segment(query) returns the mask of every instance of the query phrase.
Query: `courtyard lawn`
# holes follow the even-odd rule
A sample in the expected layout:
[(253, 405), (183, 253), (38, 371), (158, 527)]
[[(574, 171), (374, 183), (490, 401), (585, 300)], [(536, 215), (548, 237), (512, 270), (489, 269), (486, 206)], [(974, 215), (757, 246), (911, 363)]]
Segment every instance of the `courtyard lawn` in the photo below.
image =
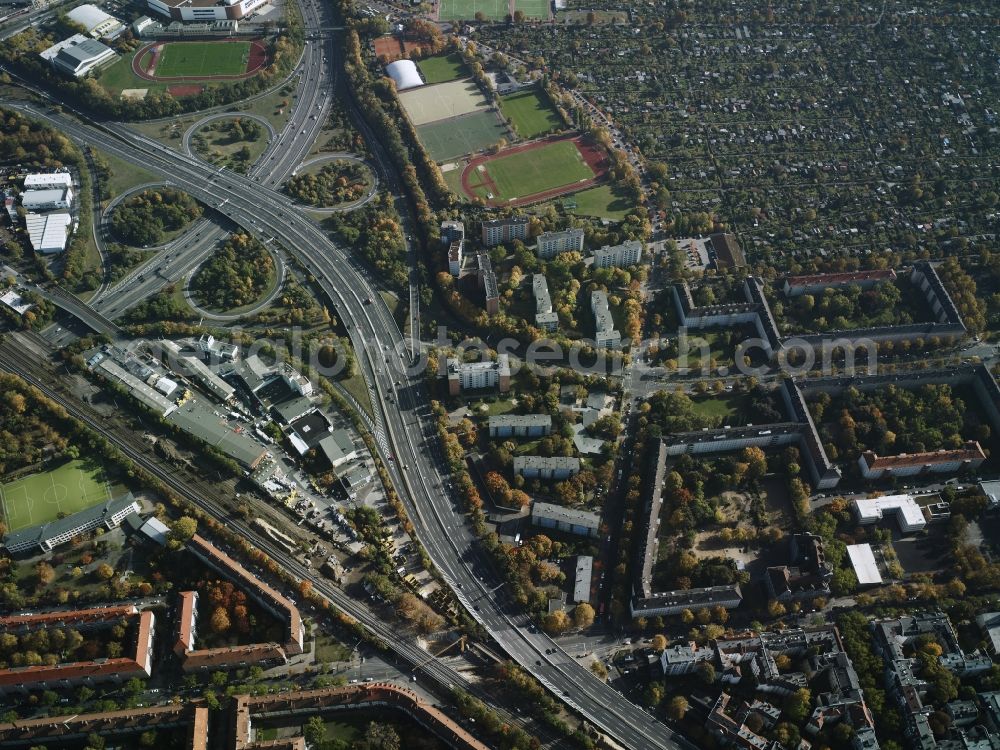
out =
[(532, 139), (540, 135), (560, 129), (563, 124), (560, 118), (548, 101), (545, 93), (535, 88), (530, 89), (500, 98), (500, 107), (502, 111), (511, 121), (517, 134), (523, 139)]
[[(572, 141), (558, 141), (537, 149), (533, 149), (488, 161), (484, 166), (487, 174), (491, 177), (497, 188), (494, 200), (506, 201), (533, 195), (593, 178), (594, 174)], [(474, 186), (483, 173), (472, 175), (470, 181)], [(484, 186), (475, 191), (482, 196), (489, 190)]]
[(55, 520), (60, 513), (69, 515), (107, 501), (111, 496), (100, 465), (93, 461), (70, 460), (55, 468), (23, 477), (0, 486), (0, 503), (9, 530), (13, 531), (34, 526)]
[(417, 63), (420, 71), (424, 78), (426, 83), (431, 84), (445, 82), (458, 79), (464, 77), (467, 73), (464, 68), (462, 59), (456, 52), (445, 55), (439, 55), (420, 60)]
[(156, 63), (155, 76), (159, 78), (187, 77), (196, 78), (210, 77), (220, 75), (239, 75), (246, 71), (251, 44), (245, 41), (238, 42), (168, 42), (163, 45), (160, 60)]

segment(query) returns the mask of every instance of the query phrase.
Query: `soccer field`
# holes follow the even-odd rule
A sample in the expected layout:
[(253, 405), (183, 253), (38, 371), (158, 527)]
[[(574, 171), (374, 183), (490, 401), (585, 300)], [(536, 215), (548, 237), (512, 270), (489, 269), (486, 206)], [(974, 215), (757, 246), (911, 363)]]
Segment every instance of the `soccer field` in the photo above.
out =
[(456, 52), (446, 55), (439, 55), (423, 59), (418, 61), (418, 67), (427, 84), (432, 84), (446, 82), (458, 79), (468, 74), (465, 70), (462, 59)]
[(509, 117), (513, 124), (516, 132), (521, 138), (530, 139), (561, 128), (563, 124), (557, 113), (548, 102), (547, 95), (535, 88), (506, 96), (500, 97), (500, 107), (505, 116)]
[(93, 461), (71, 460), (52, 470), (30, 475), (0, 486), (0, 505), (9, 531), (15, 531), (55, 520), (60, 513), (71, 514), (110, 500), (110, 491), (105, 481), (101, 467)]
[(520, 11), (524, 14), (526, 18), (535, 19), (548, 20), (550, 16), (550, 0), (515, 0), (515, 11)]
[(221, 75), (240, 75), (246, 71), (251, 43), (241, 40), (240, 42), (168, 42), (163, 45), (161, 56), (156, 65), (155, 74), (158, 78), (186, 77), (199, 78)]
[(477, 152), (508, 136), (507, 131), (494, 112), (478, 112), (467, 115), (424, 125), (417, 128), (418, 135), (426, 150), (435, 161), (442, 162), (464, 155)]
[(439, 20), (476, 20), (476, 12), (481, 13), (484, 20), (505, 20), (510, 13), (508, 0), (440, 0), (439, 9)]
[[(594, 178), (594, 173), (584, 160), (573, 141), (558, 141), (539, 148), (516, 153), (485, 162), (485, 174), (491, 178), (496, 187), (493, 197), (493, 201), (508, 201)], [(474, 188), (475, 193), (485, 199), (488, 187)], [(471, 184), (475, 185), (481, 178), (482, 173), (471, 176)]]

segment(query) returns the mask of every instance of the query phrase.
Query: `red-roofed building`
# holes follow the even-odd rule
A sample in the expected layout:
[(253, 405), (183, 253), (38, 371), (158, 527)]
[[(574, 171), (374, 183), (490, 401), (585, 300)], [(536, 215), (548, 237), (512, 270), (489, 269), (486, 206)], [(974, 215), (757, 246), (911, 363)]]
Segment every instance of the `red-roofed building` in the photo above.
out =
[(256, 643), (244, 645), (195, 650), (185, 653), (182, 669), (186, 672), (193, 672), (205, 670), (232, 669), (253, 665), (266, 665), (283, 664), (287, 661), (285, 652), (278, 643)]
[(874, 270), (820, 274), (790, 276), (785, 279), (783, 290), (786, 297), (794, 297), (806, 294), (816, 294), (821, 293), (826, 289), (847, 286), (858, 286), (865, 290), (881, 283), (894, 281), (896, 277), (895, 271), (891, 269), (876, 269)]
[(186, 652), (194, 650), (194, 645), (196, 629), (196, 608), (199, 595), (194, 591), (185, 591), (180, 593), (181, 598), (178, 618), (179, 622), (178, 629), (178, 636), (173, 649), (176, 655), (181, 656)]
[[(82, 684), (94, 684), (102, 682), (122, 682), (135, 677), (143, 678), (151, 676), (155, 616), (152, 611), (146, 610), (139, 612), (138, 631), (134, 655), (127, 657), (97, 659), (92, 661), (21, 667), (0, 670), (0, 695), (11, 693), (26, 693), (36, 690), (63, 689)], [(104, 611), (113, 613), (104, 619), (108, 622), (121, 618), (120, 607), (113, 607)], [(39, 616), (40, 621), (37, 625), (52, 625), (51, 613)], [(132, 606), (133, 615), (137, 610)]]
[(18, 615), (0, 618), (0, 630), (7, 632), (15, 632), (34, 629), (46, 626), (55, 627), (72, 626), (77, 628), (89, 624), (102, 624), (114, 619), (135, 616), (139, 610), (133, 605), (85, 609), (72, 611), (66, 610), (28, 615)]
[(858, 462), (863, 476), (867, 479), (878, 479), (888, 477), (902, 477), (928, 473), (957, 473), (961, 471), (977, 469), (987, 458), (978, 441), (967, 441), (962, 448), (956, 449), (889, 456), (879, 456), (872, 451), (866, 451), (859, 457)]

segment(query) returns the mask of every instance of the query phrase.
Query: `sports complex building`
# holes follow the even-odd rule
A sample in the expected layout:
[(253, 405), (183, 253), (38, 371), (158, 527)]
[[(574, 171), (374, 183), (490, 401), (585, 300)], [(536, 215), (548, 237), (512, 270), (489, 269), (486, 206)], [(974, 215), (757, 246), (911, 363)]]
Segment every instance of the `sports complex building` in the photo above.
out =
[(44, 524), (18, 530), (7, 534), (4, 538), (1, 546), (11, 554), (18, 554), (37, 551), (47, 552), (79, 535), (100, 527), (110, 530), (118, 527), (125, 518), (140, 511), (140, 507), (131, 492), (119, 497)]

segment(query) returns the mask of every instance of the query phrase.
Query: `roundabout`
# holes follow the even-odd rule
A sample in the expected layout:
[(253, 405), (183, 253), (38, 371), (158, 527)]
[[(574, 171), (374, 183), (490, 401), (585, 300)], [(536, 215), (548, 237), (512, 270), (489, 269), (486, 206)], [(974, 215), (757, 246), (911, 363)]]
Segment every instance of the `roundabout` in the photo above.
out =
[(285, 192), (288, 193), (287, 186), (292, 179), (303, 176), (304, 172), (318, 165), (340, 162), (359, 166), (367, 170), (367, 178), (368, 186), (364, 195), (358, 199), (332, 206), (317, 206), (297, 200), (294, 196), (290, 196), (297, 204), (310, 211), (319, 214), (330, 214), (351, 211), (366, 205), (378, 194), (379, 182), (376, 170), (363, 158), (349, 152), (339, 152), (314, 156), (301, 163), (297, 168), (285, 186)]
[[(277, 133), (268, 119), (260, 115), (249, 113), (228, 111), (207, 116), (192, 124), (184, 133), (182, 137), (182, 147), (185, 154), (206, 163), (213, 164), (213, 162), (197, 152), (192, 146), (192, 139), (207, 126), (215, 122), (227, 120), (240, 121), (250, 121), (262, 127), (266, 132), (266, 140), (262, 139), (263, 145), (255, 156), (247, 161), (247, 169), (255, 163), (277, 137)], [(255, 142), (243, 141), (248, 144)], [(218, 144), (211, 144), (219, 148)]]

